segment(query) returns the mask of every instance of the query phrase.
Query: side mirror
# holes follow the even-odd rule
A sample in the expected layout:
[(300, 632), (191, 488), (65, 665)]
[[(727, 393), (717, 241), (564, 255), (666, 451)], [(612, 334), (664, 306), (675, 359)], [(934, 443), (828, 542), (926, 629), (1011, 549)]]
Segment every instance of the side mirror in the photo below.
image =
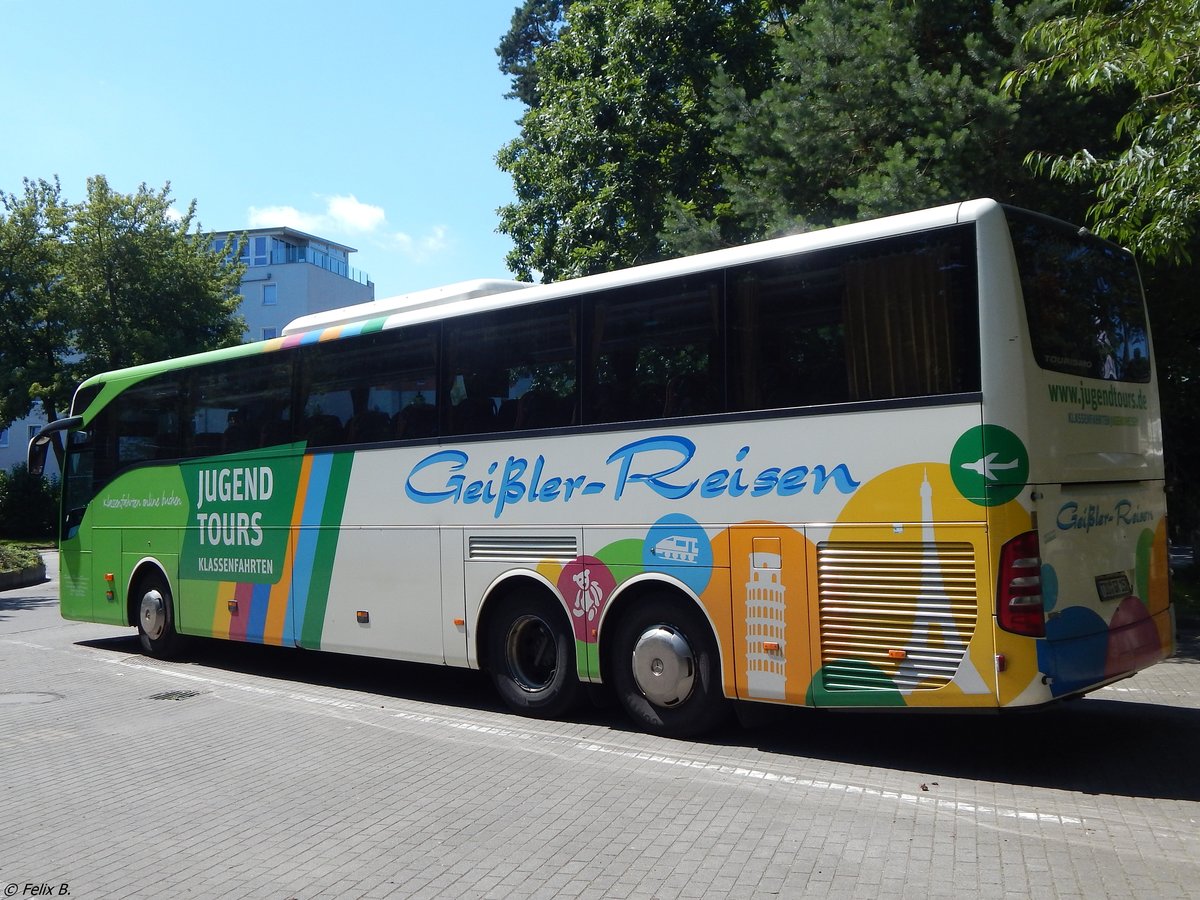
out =
[(37, 443), (36, 438), (31, 440), (27, 454), (27, 467), (29, 474), (36, 476), (40, 476), (44, 474), (46, 460), (49, 447), (49, 439)]
[(44, 474), (46, 460), (52, 436), (56, 433), (77, 429), (83, 424), (82, 416), (72, 416), (51, 422), (44, 426), (30, 440), (27, 452), (27, 465), (29, 473), (36, 476)]

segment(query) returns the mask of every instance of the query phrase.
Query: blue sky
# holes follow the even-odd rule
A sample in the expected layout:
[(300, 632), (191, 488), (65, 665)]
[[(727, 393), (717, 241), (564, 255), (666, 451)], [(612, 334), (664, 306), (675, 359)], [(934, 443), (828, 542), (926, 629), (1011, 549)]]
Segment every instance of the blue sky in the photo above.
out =
[(509, 26), (516, 0), (463, 0), (449, 5), (411, 0), (345, 0), (329, 3), (294, 0), (286, 4), (201, 4), (159, 0), (0, 0), (0, 80), (6, 100), (0, 154), (0, 190), (19, 192), (22, 178), (59, 178), (68, 201), (85, 199), (87, 177), (103, 173), (116, 191), (133, 192), (142, 181), (157, 189), (168, 181), (180, 209), (195, 198), (199, 222), (207, 230), (290, 225), (357, 248), (350, 264), (370, 274), (377, 298), (478, 277), (511, 277), (503, 262), (511, 241), (496, 232), (497, 208), (512, 199), (511, 181), (493, 162), (499, 148), (518, 133), (519, 102), (504, 99), (509, 80), (499, 72), (494, 49)]

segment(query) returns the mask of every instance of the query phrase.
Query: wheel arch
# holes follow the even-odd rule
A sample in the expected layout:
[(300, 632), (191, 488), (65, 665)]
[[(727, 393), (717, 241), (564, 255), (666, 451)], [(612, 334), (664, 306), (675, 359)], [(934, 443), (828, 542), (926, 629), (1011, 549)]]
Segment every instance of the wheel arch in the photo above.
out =
[(689, 604), (696, 609), (707, 623), (717, 648), (719, 671), (724, 682), (726, 644), (710, 613), (695, 592), (681, 581), (663, 573), (644, 573), (633, 578), (619, 586), (605, 605), (597, 629), (597, 641), (600, 666), (600, 681), (609, 681), (612, 667), (613, 642), (611, 638), (621, 617), (639, 602), (652, 596), (671, 596)]
[(472, 644), (477, 664), (480, 669), (488, 670), (488, 637), (495, 615), (508, 598), (526, 591), (539, 591), (552, 598), (559, 607), (570, 625), (570, 611), (558, 590), (546, 577), (531, 569), (514, 569), (504, 573), (491, 582), (483, 593), (476, 618)]
[(125, 591), (125, 601), (126, 623), (131, 626), (136, 626), (138, 619), (138, 605), (141, 599), (135, 595), (137, 585), (151, 572), (158, 572), (166, 582), (171, 595), (172, 603), (177, 595), (176, 589), (172, 579), (165, 566), (156, 557), (144, 557), (131, 568)]

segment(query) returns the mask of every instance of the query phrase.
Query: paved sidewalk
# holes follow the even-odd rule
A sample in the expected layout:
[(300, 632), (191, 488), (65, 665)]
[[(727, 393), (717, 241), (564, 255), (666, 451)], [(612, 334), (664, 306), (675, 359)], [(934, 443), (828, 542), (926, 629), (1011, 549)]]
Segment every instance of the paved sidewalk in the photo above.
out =
[(497, 897), (668, 898), (865, 897), (1200, 897), (1200, 639), (1189, 635), (1178, 658), (1081, 701), (1037, 714), (1009, 716), (911, 716), (785, 712), (752, 729), (734, 729), (703, 742), (672, 741), (632, 732), (615, 710), (595, 710), (572, 722), (536, 722), (509, 715), (478, 673), (200, 641), (187, 661), (164, 663), (141, 657), (131, 630), (61, 621), (53, 582), (0, 595), (0, 890), (7, 896), (265, 898)]

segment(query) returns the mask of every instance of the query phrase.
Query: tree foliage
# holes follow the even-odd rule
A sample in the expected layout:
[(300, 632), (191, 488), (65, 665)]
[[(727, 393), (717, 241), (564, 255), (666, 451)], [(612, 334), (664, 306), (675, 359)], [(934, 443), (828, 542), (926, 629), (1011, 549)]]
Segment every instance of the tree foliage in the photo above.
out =
[(515, 245), (507, 260), (511, 269), (523, 280), (539, 275), (547, 281), (591, 273), (662, 256), (660, 236), (668, 196), (708, 197), (718, 188), (708, 101), (710, 86), (718, 70), (756, 95), (766, 80), (769, 49), (761, 17), (761, 3), (744, 0), (574, 0), (556, 39), (540, 47), (533, 59), (538, 98), (521, 120), (521, 135), (499, 151), (498, 165), (513, 177), (517, 201), (500, 209), (500, 231), (511, 236)]
[(752, 239), (978, 196), (1025, 203), (1067, 218), (1083, 217), (1088, 191), (1073, 184), (1040, 184), (1021, 162), (1032, 149), (1066, 150), (1082, 135), (1107, 149), (1114, 143), (1104, 122), (1118, 98), (1073, 96), (1059, 85), (1036, 85), (1018, 99), (999, 90), (1003, 74), (1025, 63), (1020, 41), (1026, 29), (1062, 7), (1051, 1), (950, 0), (936, 4), (838, 0), (717, 2), (713, 0), (579, 0), (561, 5), (529, 0), (524, 8), (561, 13), (554, 28), (537, 30), (536, 51), (522, 57), (538, 87), (518, 138), (501, 150), (497, 161), (513, 178), (517, 201), (501, 209), (500, 230), (514, 239), (508, 265), (519, 277), (552, 280)]
[(1097, 231), (1133, 248), (1143, 259), (1181, 260), (1187, 257), (1200, 212), (1200, 3), (1195, 0), (1075, 0), (1069, 14), (1054, 17), (1033, 27), (1026, 37), (1026, 45), (1045, 55), (1010, 74), (1004, 84), (1017, 96), (1031, 87), (1059, 80), (1075, 93), (1132, 94), (1121, 116), (1109, 124), (1122, 144), (1117, 151), (1096, 147), (1081, 139), (1070, 154), (1041, 149), (1029, 157), (1036, 168), (1068, 183), (1095, 187), (1095, 201), (1088, 213)]
[(565, 15), (573, 0), (527, 0), (514, 11), (510, 28), (495, 51), (500, 58), (500, 70), (512, 78), (512, 90), (505, 96), (518, 99), (531, 109), (539, 104), (536, 58), (539, 51), (554, 42), (565, 20)]
[(51, 399), (68, 395), (71, 385), (63, 366), (72, 349), (71, 306), (64, 281), (71, 209), (62, 197), (58, 181), (26, 180), (19, 196), (0, 192), (0, 426), (26, 415), (36, 400), (50, 400), (51, 411), (64, 405)]
[(1039, 184), (1021, 162), (1035, 146), (1066, 147), (1082, 133), (1107, 140), (1099, 125), (1107, 99), (1074, 97), (1050, 88), (1032, 91), (1019, 102), (998, 89), (1001, 77), (1021, 58), (1020, 42), (1025, 28), (1054, 7), (1048, 3), (1008, 4), (986, 0), (957, 0), (937, 4), (877, 3), (870, 0), (819, 0), (802, 5), (776, 39), (774, 83), (757, 98), (718, 77), (712, 100), (717, 150), (725, 196), (708, 210), (694, 198), (678, 196), (670, 218), (670, 246), (681, 252), (894, 213), (981, 195), (1032, 206), (1070, 219), (1082, 215), (1086, 197), (1077, 187)]
[[(1190, 299), (1191, 266), (1166, 266), (1200, 243), (1194, 228), (1198, 195), (1200, 0), (947, 0), (937, 3), (836, 0), (716, 2), (712, 0), (529, 0), (523, 8), (554, 11), (553, 28), (537, 31), (521, 72), (536, 83), (519, 137), (500, 152), (499, 163), (513, 178), (517, 200), (501, 210), (501, 230), (515, 242), (508, 264), (519, 277), (553, 280), (790, 232), (985, 195), (1078, 222), (1086, 220), (1160, 264), (1145, 267), (1166, 419), (1168, 458), (1178, 499), (1180, 477), (1200, 465), (1200, 422), (1189, 388), (1200, 376), (1200, 309)], [(1200, 492), (1183, 507), (1173, 500), (1172, 523), (1200, 525)]]
[(8, 422), (27, 415), (38, 400), (51, 420), (66, 410), (75, 386), (83, 378), (104, 370), (147, 362), (238, 343), (245, 328), (236, 314), (242, 266), (211, 248), (209, 239), (194, 229), (195, 202), (180, 217), (172, 209), (169, 185), (154, 191), (143, 184), (131, 195), (113, 191), (102, 175), (89, 179), (87, 200), (74, 205), (63, 200), (59, 183), (25, 179), (22, 194), (0, 193), (0, 421)]

